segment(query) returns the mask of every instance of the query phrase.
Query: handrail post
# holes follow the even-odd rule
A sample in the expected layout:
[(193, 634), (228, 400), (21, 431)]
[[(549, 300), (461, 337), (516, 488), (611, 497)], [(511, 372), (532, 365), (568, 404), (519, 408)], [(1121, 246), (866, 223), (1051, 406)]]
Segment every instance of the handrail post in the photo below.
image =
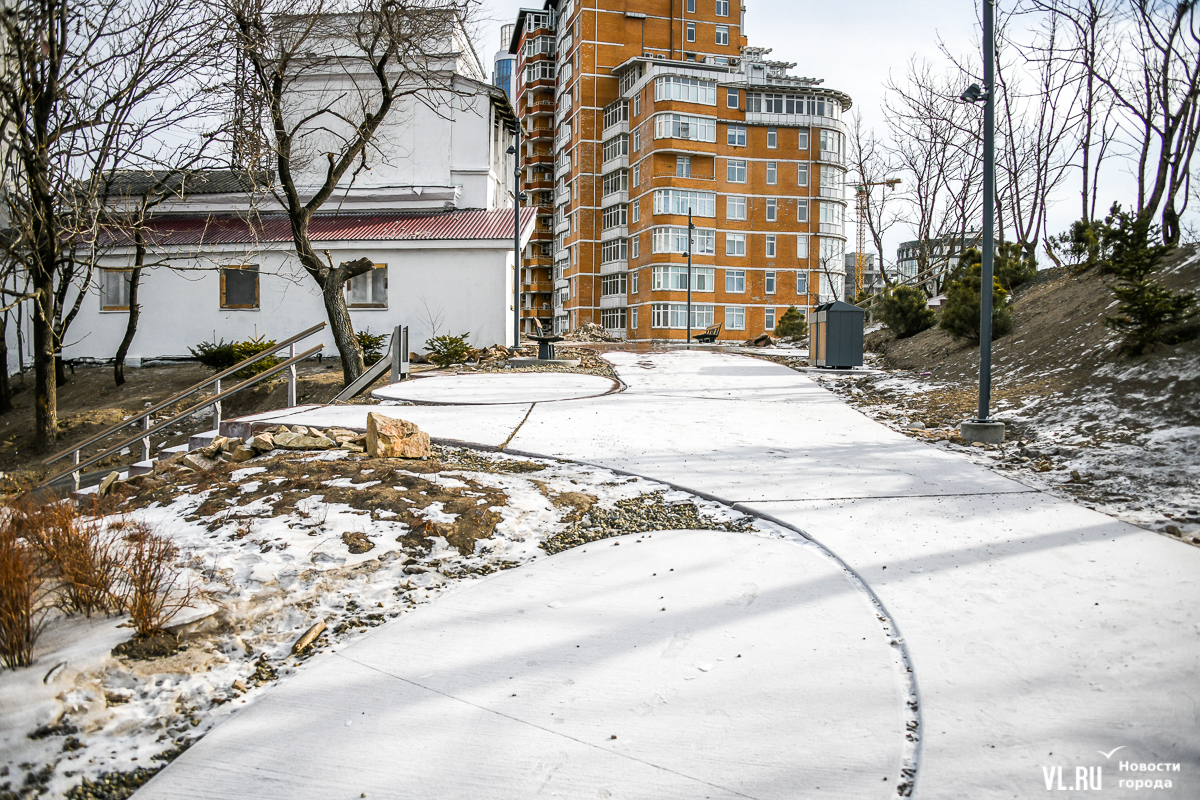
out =
[[(214, 426), (214, 430), (219, 430), (221, 419), (222, 410), (221, 401), (217, 400), (213, 405), (215, 419)], [(215, 391), (217, 397), (221, 394), (221, 381), (219, 378), (215, 383)]]
[[(292, 407), (296, 406), (298, 402), (297, 393), (297, 372), (296, 365), (292, 364), (289, 368), (288, 375), (288, 407)], [(296, 352), (296, 345), (292, 344), (289, 350), (289, 359), (295, 358)]]
[[(80, 481), (80, 472), (78, 469), (72, 472), (72, 480), (74, 491), (78, 492)], [(77, 448), (73, 453), (73, 461), (74, 465), (78, 466), (80, 462), (80, 452)]]
[[(150, 454), (151, 450), (150, 443), (150, 439), (148, 436), (141, 439), (142, 447), (142, 460), (146, 461), (150, 459)], [(143, 419), (143, 430), (148, 431), (151, 427), (151, 417), (148, 416)]]

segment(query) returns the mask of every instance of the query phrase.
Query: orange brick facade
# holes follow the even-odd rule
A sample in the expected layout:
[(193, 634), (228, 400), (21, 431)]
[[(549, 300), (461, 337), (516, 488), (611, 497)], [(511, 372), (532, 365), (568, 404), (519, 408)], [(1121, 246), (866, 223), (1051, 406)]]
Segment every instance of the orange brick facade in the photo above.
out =
[(766, 51), (749, 47), (740, 31), (746, 7), (719, 0), (594, 0), (548, 1), (543, 9), (520, 12), (511, 48), (518, 55), (517, 110), (522, 122), (522, 185), (526, 200), (539, 208), (538, 227), (522, 258), (522, 314), (560, 332), (591, 321), (632, 340), (684, 340), (686, 333), (688, 210), (692, 212), (692, 333), (719, 322), (722, 340), (742, 340), (770, 330), (790, 305), (805, 312), (840, 291), (844, 267), (844, 126), (841, 119), (851, 99), (814, 81), (786, 74), (795, 65), (764, 60)]

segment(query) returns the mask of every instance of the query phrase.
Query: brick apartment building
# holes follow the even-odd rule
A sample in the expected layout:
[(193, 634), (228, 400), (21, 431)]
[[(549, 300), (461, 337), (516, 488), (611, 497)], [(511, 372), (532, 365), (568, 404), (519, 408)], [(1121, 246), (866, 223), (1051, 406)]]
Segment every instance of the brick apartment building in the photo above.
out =
[(592, 321), (630, 340), (684, 339), (686, 326), (688, 211), (693, 212), (692, 332), (721, 322), (721, 339), (742, 340), (771, 329), (790, 305), (806, 313), (820, 302), (842, 296), (845, 271), (844, 114), (852, 102), (846, 94), (821, 87), (821, 80), (788, 76), (795, 64), (765, 60), (768, 50), (749, 47), (742, 31), (746, 9), (724, 0), (547, 0), (544, 8), (519, 11), (509, 50), (517, 56), (516, 108), (522, 122), (523, 192), (538, 211), (538, 225), (522, 259), (522, 315), (560, 332)]

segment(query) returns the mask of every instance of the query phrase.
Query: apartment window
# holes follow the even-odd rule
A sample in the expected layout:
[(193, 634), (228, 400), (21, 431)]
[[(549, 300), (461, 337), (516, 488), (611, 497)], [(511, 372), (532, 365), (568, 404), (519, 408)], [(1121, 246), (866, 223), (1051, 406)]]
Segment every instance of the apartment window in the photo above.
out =
[(809, 236), (801, 234), (797, 236), (797, 259), (807, 259), (809, 256)]
[(745, 293), (745, 270), (739, 270), (727, 269), (725, 272), (725, 291), (728, 293)]
[(641, 95), (634, 95), (633, 102), (633, 114), (636, 118), (636, 116), (640, 115), (641, 109)]
[(601, 310), (601, 326), (608, 330), (622, 330), (626, 328), (626, 308), (610, 308)]
[(725, 306), (725, 313), (724, 326), (726, 330), (745, 330), (745, 306)]
[(777, 162), (769, 161), (766, 166), (766, 172), (767, 176), (766, 183), (769, 185), (773, 185), (777, 184)]
[(778, 137), (777, 128), (769, 127), (767, 130), (767, 146), (772, 149), (777, 148), (777, 141)]
[(257, 265), (229, 267), (221, 268), (221, 307), (229, 309), (254, 309), (259, 307), (259, 274)]
[(687, 0), (687, 13), (696, 13), (696, 0)]
[(739, 233), (726, 233), (725, 237), (726, 241), (726, 256), (746, 256), (746, 235)]
[(729, 13), (729, 0), (716, 0), (716, 16), (728, 17)]
[(764, 281), (765, 291), (768, 294), (776, 294), (776, 271), (765, 271)]
[(628, 171), (623, 169), (608, 174), (603, 177), (602, 186), (602, 195), (608, 195), (616, 192), (627, 191), (628, 187)]
[(686, 26), (686, 42), (696, 42), (696, 27), (695, 23), (688, 22)]
[(627, 223), (627, 205), (616, 205), (603, 210), (602, 217), (602, 229), (607, 230), (613, 228), (625, 226)]
[(806, 163), (802, 163), (798, 165), (798, 186), (803, 187), (807, 187), (809, 184), (809, 165)]
[(733, 125), (727, 125), (727, 144), (730, 146), (746, 146), (747, 142), (747, 135), (745, 126)]
[(719, 46), (725, 46), (729, 44), (729, 27), (724, 25), (718, 25), (715, 29), (715, 44)]
[(627, 277), (625, 273), (617, 273), (601, 277), (601, 292), (602, 296), (609, 296), (626, 294), (627, 286)]
[(641, 147), (640, 127), (635, 129), (633, 133), (633, 143), (632, 147), (634, 151), (640, 151)]
[(744, 160), (728, 159), (727, 162), (727, 181), (735, 183), (745, 183), (747, 179), (747, 162)]
[(634, 165), (632, 169), (631, 182), (634, 186), (640, 185), (640, 164)]
[(621, 134), (603, 143), (603, 161), (609, 161), (615, 158), (628, 155), (628, 135)]
[(676, 177), (680, 177), (691, 178), (691, 158), (687, 156), (677, 156), (676, 167)]
[(130, 303), (130, 283), (131, 271), (101, 269), (99, 283), (101, 307), (101, 311), (128, 311)]
[(803, 199), (799, 199), (797, 202), (797, 222), (807, 223), (809, 220), (809, 204), (807, 200)]
[(602, 263), (608, 263), (627, 260), (627, 240), (622, 238), (602, 242), (601, 252), (602, 257), (601, 259)]
[(716, 142), (716, 123), (714, 119), (687, 115), (673, 114), (660, 114), (655, 117), (655, 139), (672, 138), (706, 142)]
[(800, 129), (798, 133), (798, 150), (809, 150), (809, 134), (807, 129)]
[(775, 198), (768, 198), (766, 201), (766, 220), (770, 222), (777, 221), (777, 214), (778, 200)]
[(664, 76), (656, 79), (655, 84), (655, 101), (671, 100), (716, 106), (716, 82), (677, 76)]
[(640, 218), (640, 201), (634, 201), (630, 207), (630, 220), (636, 224)]
[(740, 94), (739, 90), (733, 89), (727, 89), (727, 108), (736, 109), (740, 108)]
[(775, 326), (776, 308), (766, 308), (764, 311), (764, 326), (765, 330), (773, 330)]
[[(679, 303), (652, 304), (652, 328), (683, 329), (688, 328), (687, 319), (687, 305)], [(692, 311), (691, 328), (696, 329), (704, 328), (713, 324), (714, 306), (692, 304)]]
[(630, 293), (635, 295), (639, 293), (639, 270), (635, 270), (629, 273), (629, 289)]
[(729, 195), (726, 201), (726, 220), (746, 220), (747, 216), (747, 201), (745, 196), (741, 196)]
[(630, 309), (629, 310), (629, 327), (635, 330), (639, 327), (638, 314), (639, 309), (635, 307)]
[(686, 215), (690, 210), (694, 216), (707, 217), (715, 217), (716, 194), (709, 192), (693, 191), (677, 189), (655, 189), (654, 194), (654, 214), (673, 214)]
[(640, 246), (639, 248), (640, 236), (635, 234), (629, 241), (629, 252), (631, 258), (637, 258), (639, 254)]
[(772, 234), (768, 234), (765, 238), (765, 256), (768, 258), (774, 258), (776, 255), (776, 235)]
[[(655, 266), (652, 271), (652, 289), (656, 290), (679, 291), (685, 291), (688, 287), (688, 269), (686, 265)], [(714, 292), (714, 268), (693, 266), (691, 271), (692, 291), (697, 292)]]
[(796, 272), (796, 294), (801, 296), (808, 295), (808, 275), (804, 272)]
[(387, 308), (387, 293), (388, 285), (386, 264), (375, 264), (371, 271), (354, 277), (348, 281), (345, 288), (347, 305), (351, 308)]
[[(686, 226), (662, 226), (652, 229), (652, 253), (665, 253), (686, 254), (688, 250), (688, 230)], [(715, 255), (715, 230), (697, 228), (692, 231), (692, 254), (697, 255)]]

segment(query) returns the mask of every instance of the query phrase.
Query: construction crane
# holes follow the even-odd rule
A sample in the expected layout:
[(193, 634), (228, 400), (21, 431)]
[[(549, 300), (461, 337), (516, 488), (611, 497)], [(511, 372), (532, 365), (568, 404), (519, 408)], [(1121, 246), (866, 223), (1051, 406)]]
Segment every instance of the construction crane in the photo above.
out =
[(866, 226), (869, 200), (871, 187), (882, 186), (893, 188), (901, 183), (900, 179), (895, 178), (882, 181), (857, 184), (855, 188), (856, 194), (856, 211), (858, 216), (856, 257), (854, 281), (855, 285), (854, 301), (858, 302), (864, 291), (866, 260), (865, 248), (866, 244)]

